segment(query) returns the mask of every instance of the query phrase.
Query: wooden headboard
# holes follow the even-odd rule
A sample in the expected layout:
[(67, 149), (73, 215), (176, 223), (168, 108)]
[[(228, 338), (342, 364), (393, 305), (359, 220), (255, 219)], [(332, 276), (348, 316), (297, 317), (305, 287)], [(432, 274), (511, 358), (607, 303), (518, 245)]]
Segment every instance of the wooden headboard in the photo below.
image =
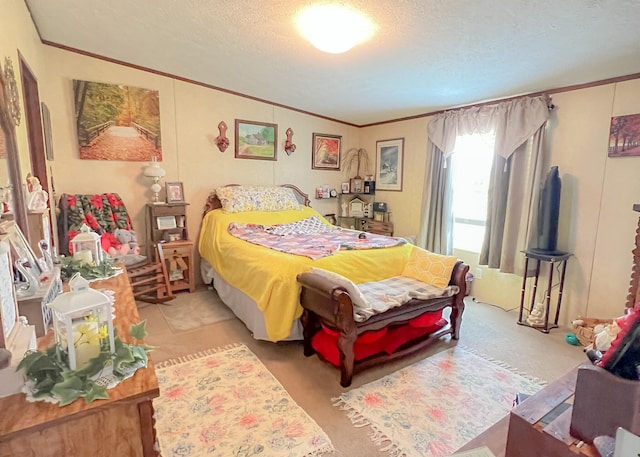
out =
[[(309, 196), (296, 186), (291, 184), (283, 184), (279, 186), (292, 189), (295, 196), (299, 203), (305, 206), (310, 206), (310, 201)], [(209, 211), (220, 208), (222, 207), (221, 203), (214, 191), (209, 194), (203, 212), (203, 216), (207, 214)], [(234, 186), (238, 186), (241, 184), (230, 184), (223, 187)]]

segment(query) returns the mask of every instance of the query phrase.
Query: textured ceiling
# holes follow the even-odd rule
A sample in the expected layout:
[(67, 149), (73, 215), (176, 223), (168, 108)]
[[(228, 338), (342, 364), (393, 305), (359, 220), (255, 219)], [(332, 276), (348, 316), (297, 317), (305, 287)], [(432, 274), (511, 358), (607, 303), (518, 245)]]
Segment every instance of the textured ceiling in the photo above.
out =
[(316, 50), (298, 35), (292, 19), (303, 6), (319, 2), (287, 0), (25, 0), (43, 40), (174, 75), (356, 125), (362, 125), (421, 114), (482, 101), (640, 73), (640, 0), (346, 0), (339, 2), (360, 9), (376, 22), (379, 28), (373, 39), (341, 55), (329, 55)]

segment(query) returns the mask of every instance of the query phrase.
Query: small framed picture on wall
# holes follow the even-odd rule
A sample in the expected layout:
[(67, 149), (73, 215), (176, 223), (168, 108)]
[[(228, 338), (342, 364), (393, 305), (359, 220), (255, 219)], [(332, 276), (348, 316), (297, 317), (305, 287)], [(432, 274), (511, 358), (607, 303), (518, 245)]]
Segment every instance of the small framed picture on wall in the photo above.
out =
[(341, 192), (344, 194), (348, 194), (350, 191), (350, 183), (348, 182), (343, 182), (341, 185)]
[(377, 154), (376, 181), (376, 190), (397, 191), (402, 191), (403, 171), (404, 138), (378, 141), (376, 145)]

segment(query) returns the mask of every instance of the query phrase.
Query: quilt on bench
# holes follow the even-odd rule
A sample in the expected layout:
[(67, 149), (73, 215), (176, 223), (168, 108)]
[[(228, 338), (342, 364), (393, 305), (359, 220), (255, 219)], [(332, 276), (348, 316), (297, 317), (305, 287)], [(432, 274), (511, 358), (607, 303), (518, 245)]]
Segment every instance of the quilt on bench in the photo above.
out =
[(414, 298), (424, 300), (451, 297), (459, 292), (459, 286), (451, 285), (442, 288), (413, 277), (401, 275), (388, 278), (377, 281), (356, 284), (344, 276), (334, 272), (314, 267), (310, 271), (332, 281), (335, 285), (343, 287), (349, 294), (353, 304), (354, 316), (354, 321), (360, 323), (365, 321), (374, 315), (382, 313), (392, 308), (400, 306)]

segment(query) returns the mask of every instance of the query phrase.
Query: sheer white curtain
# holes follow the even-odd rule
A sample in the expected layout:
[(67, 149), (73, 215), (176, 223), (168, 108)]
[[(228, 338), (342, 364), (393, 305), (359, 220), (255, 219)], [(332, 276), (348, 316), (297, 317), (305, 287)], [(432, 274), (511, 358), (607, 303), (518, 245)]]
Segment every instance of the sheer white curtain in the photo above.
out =
[[(436, 252), (449, 253), (452, 249), (445, 244), (443, 251), (442, 241), (447, 239), (446, 235), (431, 240), (429, 234), (444, 230), (451, 232), (453, 213), (446, 210), (447, 186), (451, 185), (434, 164), (434, 155), (442, 154), (440, 160), (443, 165), (454, 151), (458, 136), (495, 131), (495, 155), (490, 187), (487, 228), (481, 254), (481, 263), (508, 272), (522, 273), (516, 266), (516, 254), (527, 247), (528, 238), (534, 226), (536, 199), (543, 170), (541, 164), (544, 159), (543, 129), (549, 116), (550, 97), (544, 95), (536, 97), (524, 97), (495, 104), (450, 111), (435, 116), (428, 125), (429, 155), (425, 186), (426, 195), (423, 207), (423, 228), (421, 232), (427, 249), (434, 250), (437, 246)], [(446, 209), (437, 213), (442, 219), (433, 219), (434, 208)], [(439, 225), (440, 229), (432, 228), (431, 225)]]

